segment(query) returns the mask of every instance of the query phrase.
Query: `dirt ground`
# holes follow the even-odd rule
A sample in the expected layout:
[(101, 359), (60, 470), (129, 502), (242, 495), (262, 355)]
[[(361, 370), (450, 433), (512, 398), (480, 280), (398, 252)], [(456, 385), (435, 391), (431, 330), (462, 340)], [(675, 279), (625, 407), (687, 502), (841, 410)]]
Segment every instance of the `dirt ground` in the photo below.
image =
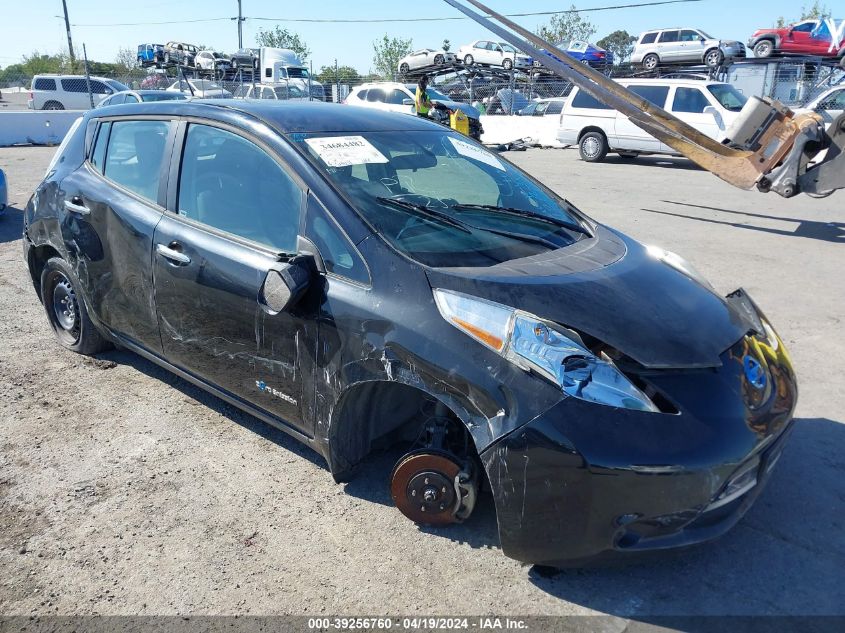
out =
[(379, 457), (352, 483), (335, 485), (322, 459), (291, 439), (131, 353), (114, 351), (91, 360), (63, 350), (54, 340), (25, 269), (20, 242), (22, 210), (54, 151), (48, 148), (0, 148), (0, 165), (7, 173), (12, 207), (0, 221), (0, 610), (0, 614), (576, 614), (601, 613), (641, 622), (658, 615), (729, 614), (845, 614), (845, 559), (845, 394), (842, 383), (845, 247), (845, 192), (820, 201), (737, 191), (681, 160), (643, 159), (628, 165), (612, 157), (604, 164), (584, 164), (572, 150), (533, 150), (508, 156), (601, 221), (686, 256), (724, 293), (742, 284), (768, 314), (793, 354), (801, 386), (796, 430), (764, 494), (742, 522), (718, 542), (637, 566), (562, 572), (549, 578), (502, 555), (498, 547), (493, 502), (486, 496), (467, 524), (443, 531), (417, 528), (392, 507), (385, 480), (391, 461)]

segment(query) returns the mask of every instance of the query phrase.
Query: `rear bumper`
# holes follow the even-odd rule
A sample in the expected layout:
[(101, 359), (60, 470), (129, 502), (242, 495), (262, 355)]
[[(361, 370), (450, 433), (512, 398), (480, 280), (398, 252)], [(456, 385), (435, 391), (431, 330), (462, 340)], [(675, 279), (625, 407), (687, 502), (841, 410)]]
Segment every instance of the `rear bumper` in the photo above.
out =
[(791, 418), (798, 395), (795, 377), (783, 346), (763, 359), (772, 384), (762, 405), (758, 394), (749, 394), (742, 361), (750, 354), (747, 337), (725, 352), (723, 366), (717, 369), (649, 376), (648, 381), (673, 399), (679, 410), (678, 414), (650, 413), (616, 409), (569, 398), (486, 449), (481, 455), (495, 499), (502, 550), (508, 556), (527, 563), (566, 567), (635, 560), (651, 553), (685, 547), (717, 538), (735, 526), (763, 490), (791, 432)]

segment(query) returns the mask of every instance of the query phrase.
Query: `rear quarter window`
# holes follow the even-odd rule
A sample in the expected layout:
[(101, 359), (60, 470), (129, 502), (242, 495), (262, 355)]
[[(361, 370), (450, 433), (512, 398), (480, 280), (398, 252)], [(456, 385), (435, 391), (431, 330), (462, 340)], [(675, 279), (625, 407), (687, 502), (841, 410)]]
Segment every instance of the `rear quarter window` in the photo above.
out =
[(597, 109), (610, 110), (611, 107), (599, 101), (584, 91), (579, 89), (572, 99), (571, 108), (582, 109)]
[(90, 160), (91, 165), (100, 173), (103, 174), (106, 151), (111, 124), (111, 122), (105, 122), (99, 126), (96, 138)]
[(47, 78), (37, 78), (34, 83), (33, 89), (38, 90), (43, 90), (56, 91), (56, 83), (55, 79)]

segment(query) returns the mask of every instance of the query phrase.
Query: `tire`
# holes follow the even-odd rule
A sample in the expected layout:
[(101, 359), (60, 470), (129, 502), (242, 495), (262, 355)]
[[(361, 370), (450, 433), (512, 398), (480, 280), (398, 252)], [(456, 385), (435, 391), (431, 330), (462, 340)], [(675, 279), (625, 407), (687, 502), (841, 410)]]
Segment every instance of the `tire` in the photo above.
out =
[(600, 132), (588, 132), (582, 136), (579, 142), (579, 152), (581, 159), (587, 162), (602, 162), (606, 156), (608, 151), (607, 141), (604, 135)]
[(771, 57), (774, 52), (774, 44), (771, 40), (765, 39), (757, 42), (753, 49), (754, 54), (756, 58), (766, 58)]
[(170, 63), (170, 57), (169, 53), (165, 53), (164, 56), (163, 61), (164, 65), (169, 65)]
[(63, 110), (65, 109), (63, 104), (57, 101), (52, 100), (48, 101), (44, 104), (43, 110)]
[(472, 66), (474, 63), (474, 59), (472, 55), (471, 54), (467, 54), (464, 58), (463, 63), (464, 61), (464, 65), (468, 66)]
[(77, 294), (79, 283), (74, 273), (65, 261), (57, 256), (47, 261), (41, 275), (41, 298), (50, 324), (60, 344), (70, 350), (85, 355), (92, 355), (110, 348), (112, 343), (103, 338), (88, 316), (87, 309), (81, 296)]
[(399, 69), (401, 74), (407, 74), (409, 71), (409, 65), (406, 63), (402, 63)]
[(709, 68), (717, 68), (723, 64), (724, 60), (724, 53), (718, 48), (707, 50), (703, 58), (705, 65)]
[(509, 59), (504, 59), (502, 63), (502, 66), (504, 70), (509, 71), (513, 68), (513, 61)]
[(655, 53), (650, 53), (645, 56), (642, 61), (642, 65), (644, 69), (651, 71), (655, 70), (659, 64), (659, 58)]
[(232, 59), (231, 63), (231, 67), (233, 71), (236, 71), (238, 68), (238, 63), (236, 59)]
[(439, 54), (435, 56), (434, 60), (434, 64), (437, 65), (441, 65), (445, 62), (443, 54)]

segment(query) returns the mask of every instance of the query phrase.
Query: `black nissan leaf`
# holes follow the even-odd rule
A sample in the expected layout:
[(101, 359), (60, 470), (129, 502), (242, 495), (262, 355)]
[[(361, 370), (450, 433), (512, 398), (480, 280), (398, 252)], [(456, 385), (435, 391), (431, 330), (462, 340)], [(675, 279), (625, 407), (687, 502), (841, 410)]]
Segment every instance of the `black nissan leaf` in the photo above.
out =
[(641, 243), (597, 222), (501, 157), (457, 133), (423, 119), (333, 104), (217, 100), (115, 106), (89, 111), (69, 135), (25, 209), (24, 254), (36, 290), (60, 344), (82, 354), (95, 354), (115, 345), (127, 348), (299, 439), (324, 456), (336, 481), (349, 479), (366, 456), (389, 448), (400, 456), (386, 480), (398, 510), (417, 523), (444, 527), (467, 519), (486, 490), (492, 493), (503, 552), (519, 561), (556, 566), (584, 565), (697, 543), (719, 536), (735, 524), (759, 495), (785, 445), (798, 393), (788, 352), (763, 313), (742, 289), (723, 298), (679, 255)]

